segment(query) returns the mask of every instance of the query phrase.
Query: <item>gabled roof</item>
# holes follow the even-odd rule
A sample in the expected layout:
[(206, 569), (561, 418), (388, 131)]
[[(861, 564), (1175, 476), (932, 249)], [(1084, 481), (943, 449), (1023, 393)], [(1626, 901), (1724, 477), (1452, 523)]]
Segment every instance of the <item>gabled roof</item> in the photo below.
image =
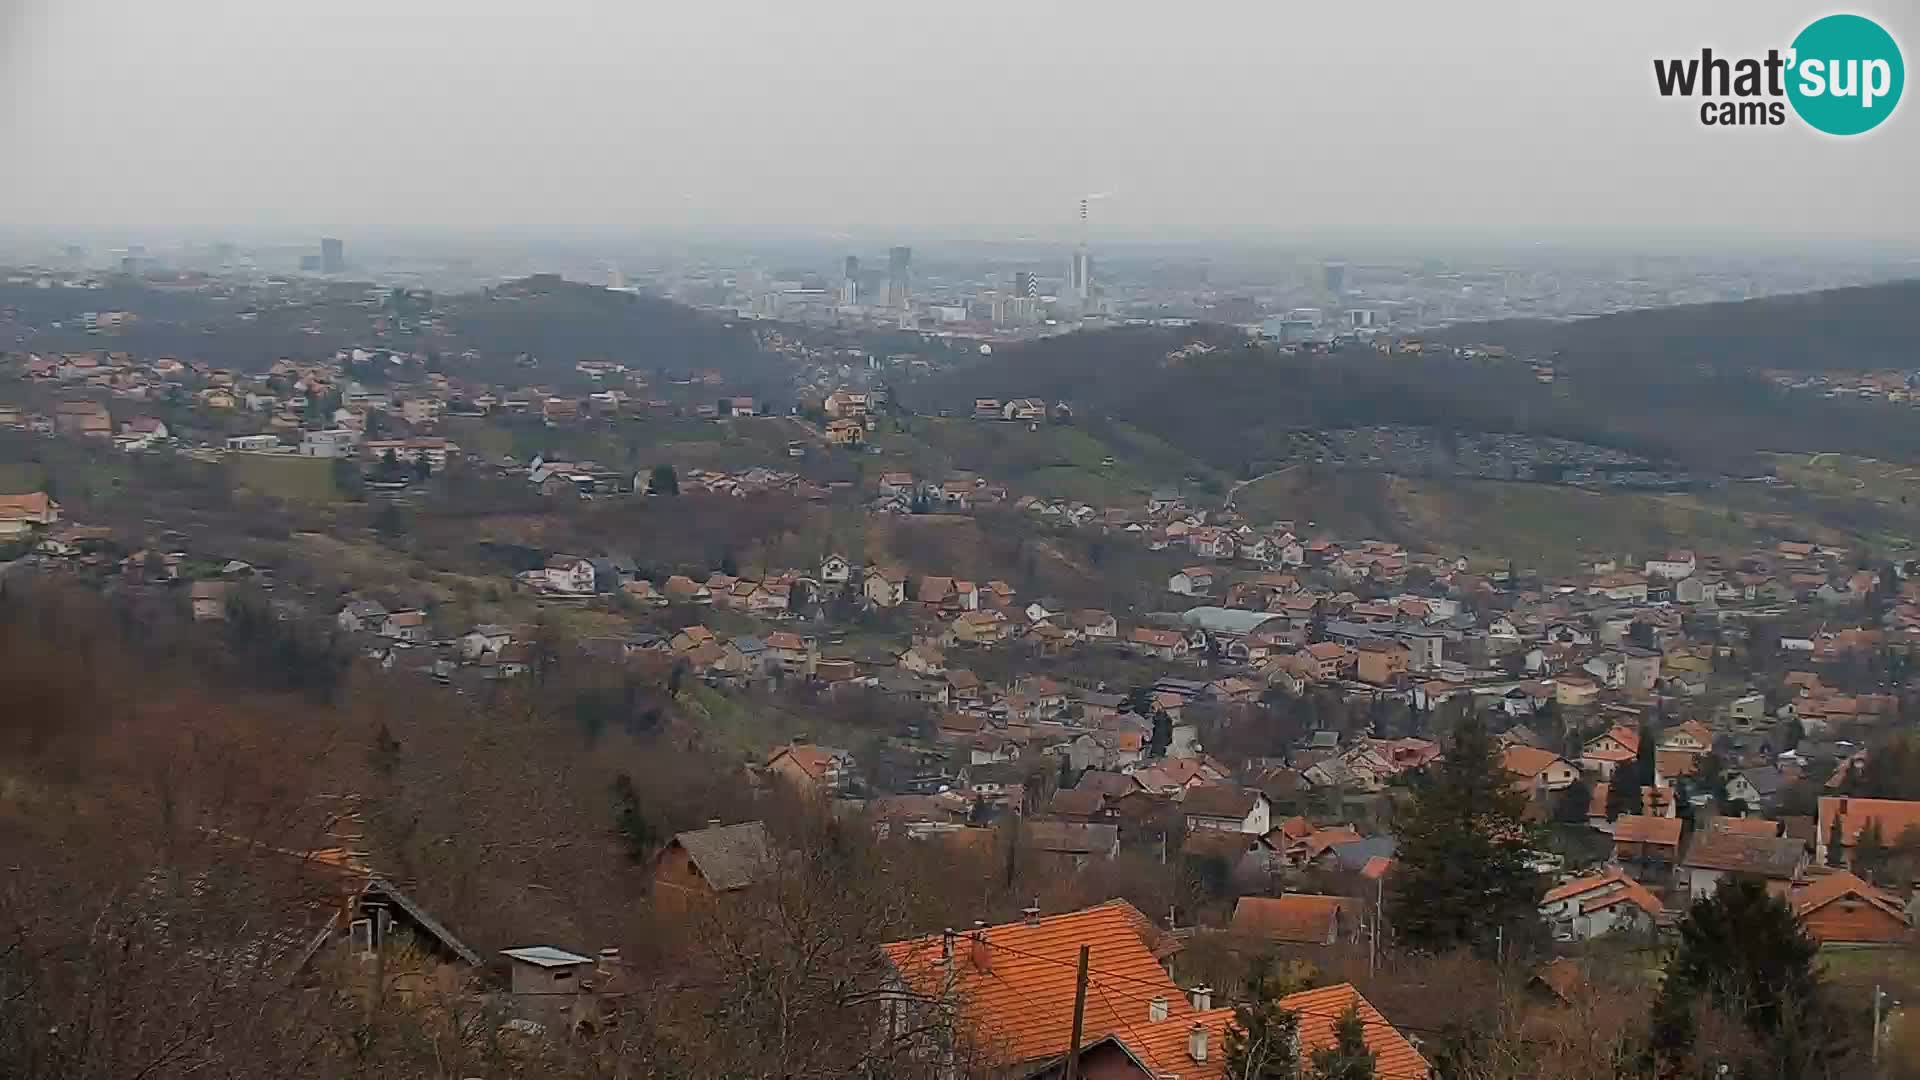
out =
[(1523, 744), (1515, 744), (1509, 746), (1503, 753), (1501, 760), (1502, 769), (1518, 777), (1533, 778), (1557, 762), (1567, 764), (1562, 757), (1549, 751)]
[[(1141, 938), (1146, 919), (1128, 904), (1112, 901), (1092, 908), (958, 934), (952, 938), (950, 959), (943, 960), (942, 935), (935, 934), (883, 946), (884, 953), (912, 989), (935, 996), (948, 986), (959, 1003), (960, 1021), (999, 1064), (1048, 1062), (1064, 1055), (1071, 1035), (1079, 948), (1090, 948), (1089, 991), (1085, 997), (1082, 1045), (1090, 1046), (1112, 1037), (1154, 1076), (1178, 1075), (1191, 1080), (1219, 1080), (1224, 1074), (1225, 1033), (1234, 1011), (1226, 1007), (1196, 1010), (1156, 959), (1153, 945)], [(1426, 1080), (1429, 1068), (1412, 1045), (1348, 984), (1287, 996), (1279, 1005), (1298, 1014), (1301, 1056), (1334, 1042), (1335, 1023), (1350, 1005), (1360, 1014), (1380, 1080)], [(1208, 1033), (1208, 1061), (1195, 1063), (1187, 1054), (1188, 1037), (1196, 1024)], [(1166, 1003), (1166, 1020), (1151, 1021), (1147, 1004), (1156, 998)]]
[(1580, 896), (1598, 890), (1616, 887), (1629, 879), (1619, 868), (1612, 868), (1601, 874), (1575, 879), (1549, 889), (1542, 898), (1541, 904), (1545, 905)]
[(684, 849), (701, 875), (714, 890), (724, 892), (746, 887), (763, 877), (773, 862), (773, 848), (763, 822), (751, 821), (732, 825), (718, 826), (676, 834), (672, 843)]
[(1819, 830), (1817, 834), (1820, 843), (1827, 843), (1837, 819), (1840, 827), (1843, 846), (1853, 846), (1870, 821), (1877, 821), (1885, 844), (1893, 845), (1909, 827), (1920, 826), (1920, 801), (1857, 798), (1843, 796), (1819, 798)]
[(1791, 880), (1805, 856), (1805, 846), (1800, 840), (1714, 829), (1695, 833), (1682, 862), (1685, 867), (1756, 875), (1777, 880)]
[(1278, 897), (1243, 896), (1236, 904), (1230, 928), (1235, 932), (1261, 936), (1276, 941), (1301, 944), (1324, 944), (1336, 930), (1340, 916), (1357, 911), (1358, 903), (1346, 897), (1306, 894), (1288, 894)]
[(1819, 909), (1844, 898), (1853, 898), (1864, 902), (1904, 922), (1906, 918), (1903, 908), (1895, 897), (1849, 872), (1835, 871), (1821, 876), (1794, 890), (1792, 900), (1795, 914), (1803, 919)]
[(1680, 819), (1638, 815), (1622, 814), (1615, 821), (1614, 839), (1616, 844), (1626, 842), (1652, 844), (1677, 847), (1681, 838), (1683, 823)]
[(1659, 916), (1665, 909), (1660, 899), (1643, 885), (1630, 879), (1625, 879), (1618, 890), (1581, 901), (1580, 905), (1583, 915), (1627, 904), (1638, 907), (1651, 916)]
[(1251, 814), (1262, 797), (1262, 793), (1233, 784), (1209, 784), (1189, 788), (1182, 802), (1182, 810), (1188, 817), (1196, 816), (1242, 820)]

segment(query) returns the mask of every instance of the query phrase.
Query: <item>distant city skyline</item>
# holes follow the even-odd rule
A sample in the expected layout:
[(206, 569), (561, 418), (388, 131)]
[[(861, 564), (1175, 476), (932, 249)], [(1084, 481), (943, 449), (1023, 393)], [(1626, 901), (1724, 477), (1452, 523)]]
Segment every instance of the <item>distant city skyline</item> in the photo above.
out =
[[(1715, 48), (1764, 51), (1828, 8), (1808, 0), (1677, 6), (1645, 0), (1595, 7), (1490, 0), (1466, 6), (1387, 1), (1362, 7), (1200, 3), (1170, 14), (1151, 5), (1055, 6), (992, 0), (932, 33), (922, 15), (874, 0), (844, 0), (820, 10), (767, 3), (720, 11), (687, 2), (628, 7), (562, 0), (531, 10), (499, 0), (234, 7), (202, 0), (130, 6), (98, 0), (13, 0), (0, 8), (0, 139), (11, 165), (0, 177), (0, 224), (305, 226), (356, 245), (354, 228), (391, 224), (498, 225), (1069, 228), (1086, 192), (1111, 192), (1093, 214), (1096, 239), (1241, 227), (1291, 232), (1325, 230), (1628, 243), (1678, 230), (1746, 240), (1840, 238), (1907, 247), (1919, 238), (1920, 104), (1907, 102), (1882, 130), (1854, 140), (1827, 139), (1800, 127), (1713, 131), (1653, 88), (1652, 59)], [(1920, 41), (1920, 17), (1912, 9), (1872, 11), (1904, 42)], [(834, 112), (833, 124), (789, 122), (814, 106)]]

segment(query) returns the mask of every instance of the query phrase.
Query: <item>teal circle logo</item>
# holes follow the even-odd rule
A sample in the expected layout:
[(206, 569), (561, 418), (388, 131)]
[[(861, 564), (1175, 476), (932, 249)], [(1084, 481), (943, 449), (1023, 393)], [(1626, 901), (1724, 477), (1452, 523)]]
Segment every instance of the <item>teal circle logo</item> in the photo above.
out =
[(1848, 13), (1822, 17), (1804, 28), (1792, 43), (1792, 64), (1787, 90), (1793, 108), (1805, 123), (1827, 134), (1845, 136), (1861, 134), (1878, 126), (1894, 111), (1904, 86), (1904, 66), (1898, 45), (1887, 31), (1870, 19)]

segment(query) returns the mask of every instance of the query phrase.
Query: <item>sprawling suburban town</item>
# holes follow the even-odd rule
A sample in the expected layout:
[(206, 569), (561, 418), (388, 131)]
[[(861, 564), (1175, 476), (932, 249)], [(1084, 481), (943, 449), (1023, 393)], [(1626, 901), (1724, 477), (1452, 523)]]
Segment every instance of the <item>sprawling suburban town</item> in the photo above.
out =
[[(292, 281), (239, 288), (216, 277), (166, 275), (113, 284), (145, 305), (170, 292), (212, 294), (219, 337), (264, 320), (366, 339), (300, 354), (199, 356), (127, 344), (145, 315), (88, 309), (78, 320), (5, 309), (16, 341), (77, 330), (91, 348), (16, 348), (0, 358), (0, 567), (15, 620), (100, 597), (129, 649), (184, 662), (212, 649), (232, 694), (288, 694), (338, 720), (327, 754), (370, 739), (355, 777), (387, 789), (419, 752), (459, 759), (516, 716), (701, 775), (615, 774), (590, 824), (614, 908), (645, 909), (647, 946), (609, 922), (496, 903), (478, 925), (464, 914), (520, 863), (456, 869), (409, 849), (373, 791), (329, 790), (335, 811), (305, 845), (232, 821), (199, 822), (217, 849), (280, 860), (306, 882), (305, 901), (249, 914), (309, 936), (267, 967), (305, 986), (364, 984), (367, 959), (405, 936), (423, 983), (493, 1016), (526, 1063), (625, 1030), (635, 989), (695, 963), (673, 951), (834, 886), (836, 837), (859, 836), (882, 861), (944, 870), (945, 923), (892, 920), (896, 938), (807, 917), (800, 942), (866, 951), (836, 977), (883, 1005), (884, 1053), (1004, 1075), (1242, 1076), (1252, 996), (1290, 1018), (1299, 1060), (1364, 1056), (1378, 1077), (1424, 1077), (1451, 1048), (1446, 1009), (1422, 989), (1436, 978), (1513, 994), (1501, 1037), (1573, 1059), (1590, 1010), (1656, 986), (1684, 922), (1731, 882), (1753, 882), (1821, 956), (1846, 957), (1840, 994), (1907, 979), (1920, 868), (1920, 775), (1908, 724), (1920, 603), (1913, 552), (1891, 538), (1846, 538), (1818, 519), (1737, 514), (1738, 529), (1650, 531), (1637, 551), (1576, 540), (1512, 550), (1320, 524), (1313, 506), (1251, 496), (1294, 469), (1390, 470), (1431, 458), (1440, 435), (1387, 427), (1297, 445), (1296, 460), (1237, 480), (1160, 466), (1074, 398), (997, 394), (929, 412), (923, 390), (964, 360), (866, 350), (798, 327), (748, 332), (773, 374), (612, 352), (571, 362), (473, 348), (453, 303), (511, 309), (613, 293), (553, 278), (524, 279), (460, 300)], [(1585, 443), (1522, 438), (1455, 453), (1451, 476), (1628, 499), (1646, 477), (1726, 485)], [(1511, 881), (1446, 925), (1447, 877), (1505, 858)], [(1434, 847), (1451, 784), (1510, 824)], [(90, 304), (89, 275), (23, 267), (6, 279), (27, 299), (63, 293)], [(1536, 385), (1549, 365), (1488, 344), (1444, 349), (1450, 364), (1513, 364)], [(1392, 334), (1344, 344), (1393, 363), (1443, 362)], [(466, 732), (415, 733), (413, 712), (477, 719)], [(1181, 365), (1223, 347), (1197, 338), (1165, 351)], [(442, 844), (494, 843), (451, 821)]]

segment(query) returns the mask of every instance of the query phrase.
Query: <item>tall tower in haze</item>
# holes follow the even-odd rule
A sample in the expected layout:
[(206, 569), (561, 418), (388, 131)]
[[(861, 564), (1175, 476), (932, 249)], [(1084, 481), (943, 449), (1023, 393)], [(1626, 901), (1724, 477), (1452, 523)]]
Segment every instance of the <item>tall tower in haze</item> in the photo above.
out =
[(321, 252), (321, 272), (331, 274), (344, 272), (345, 267), (343, 242), (337, 238), (323, 237), (320, 242)]
[(850, 306), (859, 304), (862, 300), (860, 285), (860, 261), (857, 256), (847, 255), (844, 261), (844, 272), (840, 290), (841, 305)]
[(1093, 296), (1093, 261), (1088, 247), (1089, 221), (1089, 203), (1095, 199), (1106, 197), (1102, 194), (1082, 197), (1079, 202), (1079, 239), (1068, 268), (1067, 279), (1067, 292), (1082, 310), (1091, 309)]
[(886, 301), (889, 307), (907, 308), (910, 294), (910, 276), (911, 248), (907, 246), (895, 246), (889, 249)]

